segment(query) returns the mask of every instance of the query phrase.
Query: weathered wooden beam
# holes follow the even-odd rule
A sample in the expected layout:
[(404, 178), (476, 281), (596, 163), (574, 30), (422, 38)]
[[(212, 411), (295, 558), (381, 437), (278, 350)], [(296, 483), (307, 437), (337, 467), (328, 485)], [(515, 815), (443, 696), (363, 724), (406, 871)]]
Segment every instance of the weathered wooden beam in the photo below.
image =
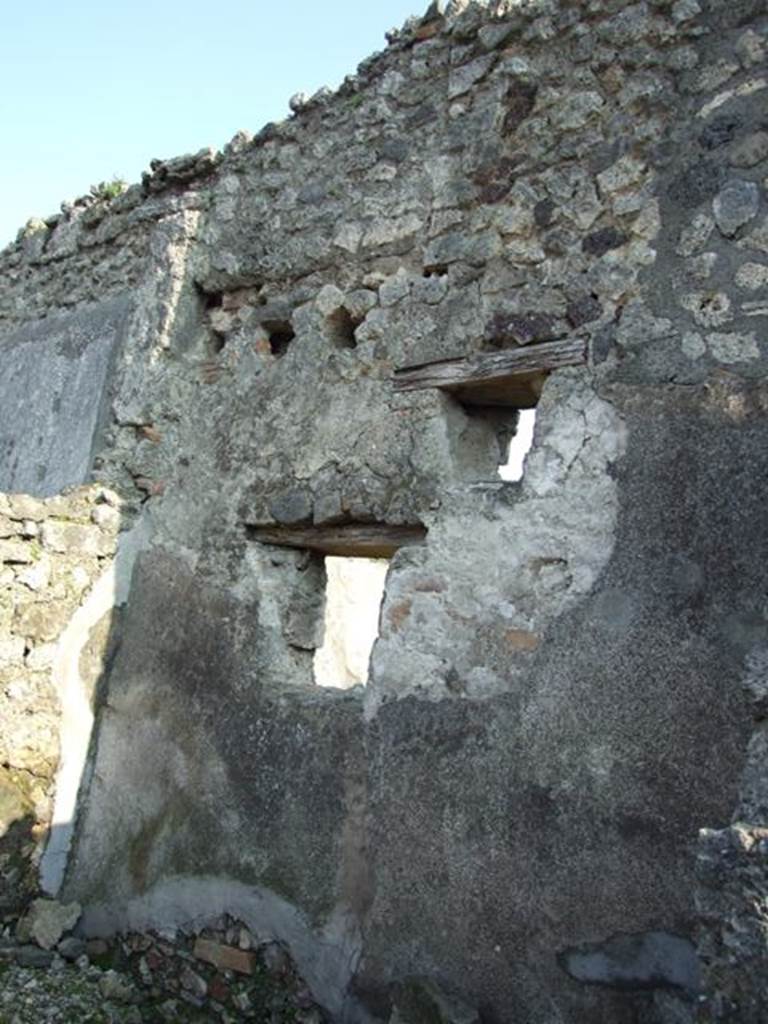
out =
[(322, 554), (350, 557), (391, 558), (400, 547), (423, 542), (428, 532), (423, 526), (399, 526), (383, 524), (358, 524), (313, 527), (296, 527), (247, 525), (246, 530), (249, 538), (265, 544), (311, 550)]
[(532, 345), (525, 347), (437, 361), (400, 368), (395, 371), (394, 384), (396, 392), (404, 392), (433, 388), (449, 391), (465, 404), (512, 406), (518, 408), (527, 408), (535, 405), (547, 374), (558, 368), (585, 364), (587, 359), (587, 343), (585, 338), (573, 338), (565, 340)]

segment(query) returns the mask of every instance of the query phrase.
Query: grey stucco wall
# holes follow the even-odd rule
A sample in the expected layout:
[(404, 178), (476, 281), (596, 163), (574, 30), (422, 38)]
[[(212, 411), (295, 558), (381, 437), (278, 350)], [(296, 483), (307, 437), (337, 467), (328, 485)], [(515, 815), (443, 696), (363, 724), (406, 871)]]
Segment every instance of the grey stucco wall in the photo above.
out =
[(3, 392), (0, 398), (0, 490), (48, 497), (87, 480), (92, 466), (97, 429), (105, 418), (109, 372), (127, 322), (129, 301), (127, 297), (57, 316), (13, 330), (3, 340)]

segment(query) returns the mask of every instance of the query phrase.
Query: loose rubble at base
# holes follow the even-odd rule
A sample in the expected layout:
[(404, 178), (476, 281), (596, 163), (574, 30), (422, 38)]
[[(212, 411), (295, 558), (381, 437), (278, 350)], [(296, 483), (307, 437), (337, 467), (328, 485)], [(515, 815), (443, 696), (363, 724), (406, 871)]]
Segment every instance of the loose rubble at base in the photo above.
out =
[(35, 921), (31, 927), (56, 942), (29, 943), (31, 935), (23, 917), (15, 926), (7, 924), (0, 936), (0, 1024), (181, 1024), (203, 1022), (255, 1021), (272, 1024), (324, 1024), (328, 1021), (297, 974), (286, 950), (277, 944), (258, 945), (242, 922), (226, 917), (194, 934), (165, 929), (162, 933), (130, 934), (108, 940), (78, 938), (66, 928), (51, 929), (50, 920), (39, 923), (43, 916), (59, 915), (74, 925), (81, 914), (78, 905), (63, 908), (53, 900), (38, 900), (29, 913)]

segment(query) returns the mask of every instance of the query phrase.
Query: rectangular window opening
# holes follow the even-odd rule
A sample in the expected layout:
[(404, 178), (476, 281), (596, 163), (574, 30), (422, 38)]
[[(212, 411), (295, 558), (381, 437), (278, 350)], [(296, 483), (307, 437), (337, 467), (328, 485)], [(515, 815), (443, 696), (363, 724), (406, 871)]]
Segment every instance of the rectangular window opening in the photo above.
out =
[(314, 677), (317, 685), (330, 688), (347, 689), (367, 683), (371, 653), (379, 628), (379, 615), (384, 593), (385, 581), (390, 561), (386, 558), (344, 557), (325, 556), (326, 582), (323, 643), (314, 655)]
[[(503, 451), (507, 452), (511, 431), (498, 419), (494, 409), (518, 410), (520, 422), (515, 422), (512, 448), (504, 462), (495, 466), (503, 481), (519, 481), (523, 475), (525, 456), (531, 447), (533, 438), (532, 421), (535, 415), (527, 411), (534, 409), (541, 395), (544, 384), (550, 373), (564, 367), (586, 365), (588, 357), (588, 345), (585, 336), (570, 336), (552, 341), (538, 341), (532, 337), (533, 344), (516, 344), (521, 339), (509, 336), (500, 340), (513, 342), (515, 347), (475, 352), (466, 356), (435, 360), (396, 368), (394, 374), (394, 391), (400, 394), (413, 391), (437, 389), (452, 396), (469, 416), (475, 415), (485, 419), (495, 433)], [(524, 327), (531, 328), (531, 323), (522, 318)]]
[(520, 482), (524, 474), (526, 459), (533, 446), (536, 411), (535, 404), (521, 408), (510, 406), (475, 404), (460, 402), (460, 406), (473, 429), (472, 433), (466, 432), (465, 437), (470, 439), (469, 457), (481, 480), (500, 479), (504, 482)]

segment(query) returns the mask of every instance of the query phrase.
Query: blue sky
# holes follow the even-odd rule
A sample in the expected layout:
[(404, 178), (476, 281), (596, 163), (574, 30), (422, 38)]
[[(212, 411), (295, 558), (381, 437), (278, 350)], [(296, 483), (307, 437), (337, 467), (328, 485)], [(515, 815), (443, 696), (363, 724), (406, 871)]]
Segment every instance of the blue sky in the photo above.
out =
[(134, 0), (123, 5), (107, 0), (3, 0), (0, 39), (0, 247), (8, 243), (30, 216), (50, 216), (63, 201), (88, 192), (90, 185), (117, 176), (133, 183), (154, 157), (165, 158), (211, 145), (222, 146), (240, 129), (256, 131), (265, 123), (288, 115), (288, 97), (299, 91), (311, 93), (324, 84), (335, 86), (368, 54), (385, 47), (384, 32), (427, 8), (427, 0), (295, 0), (287, 2), (256, 0)]

